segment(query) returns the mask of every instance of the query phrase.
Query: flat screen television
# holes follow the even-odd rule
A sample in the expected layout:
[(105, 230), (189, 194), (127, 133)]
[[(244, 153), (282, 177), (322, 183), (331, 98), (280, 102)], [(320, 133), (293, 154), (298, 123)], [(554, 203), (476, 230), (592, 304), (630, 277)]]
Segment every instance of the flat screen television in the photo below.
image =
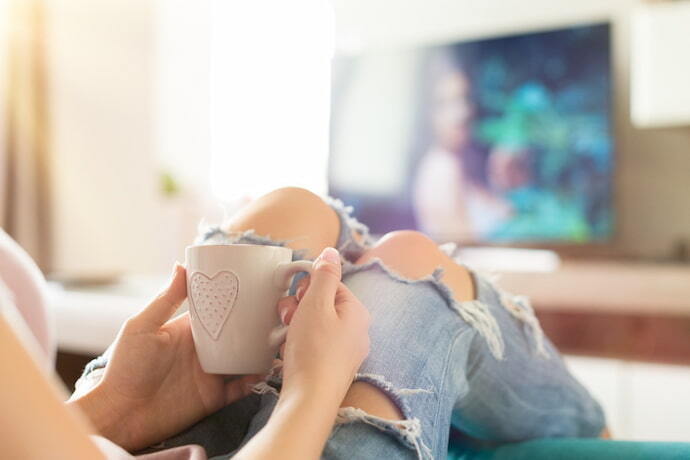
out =
[(535, 244), (606, 242), (612, 236), (614, 221), (612, 198), (614, 163), (611, 92), (610, 25), (604, 23), (412, 49), (401, 49), (336, 56), (333, 68), (329, 192), (355, 207), (355, 215), (377, 233), (404, 228), (421, 230), (438, 240), (468, 243)]

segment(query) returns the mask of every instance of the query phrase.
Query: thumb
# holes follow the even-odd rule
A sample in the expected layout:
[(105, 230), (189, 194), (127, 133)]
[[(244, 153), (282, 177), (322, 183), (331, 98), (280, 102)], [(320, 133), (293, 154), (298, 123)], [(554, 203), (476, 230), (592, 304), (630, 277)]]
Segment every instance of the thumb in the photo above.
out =
[(173, 269), (173, 274), (169, 286), (160, 294), (144, 309), (136, 315), (133, 319), (137, 327), (142, 330), (156, 330), (172, 317), (174, 313), (179, 307), (186, 297), (186, 273), (185, 268), (178, 263)]
[(333, 308), (334, 300), (341, 278), (341, 266), (339, 253), (335, 248), (327, 247), (323, 251), (319, 257), (314, 261), (312, 273), (310, 277), (310, 283), (304, 295), (303, 300), (307, 305), (312, 304), (322, 305), (327, 304)]

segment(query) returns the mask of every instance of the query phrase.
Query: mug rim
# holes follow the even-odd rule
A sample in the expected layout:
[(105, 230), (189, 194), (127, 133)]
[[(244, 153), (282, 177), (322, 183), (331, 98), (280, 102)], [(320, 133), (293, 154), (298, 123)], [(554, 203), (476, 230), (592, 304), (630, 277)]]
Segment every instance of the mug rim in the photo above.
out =
[(270, 250), (280, 250), (292, 252), (292, 248), (281, 246), (268, 245), (245, 243), (233, 243), (223, 244), (215, 243), (213, 244), (205, 244), (189, 245), (185, 247), (185, 251), (202, 248), (233, 247), (241, 246), (246, 247), (264, 248)]

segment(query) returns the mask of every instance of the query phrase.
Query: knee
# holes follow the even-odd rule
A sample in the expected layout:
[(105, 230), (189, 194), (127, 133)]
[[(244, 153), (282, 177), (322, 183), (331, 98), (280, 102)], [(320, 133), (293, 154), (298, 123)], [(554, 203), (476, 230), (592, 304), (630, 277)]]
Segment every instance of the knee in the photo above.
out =
[(284, 209), (304, 209), (319, 208), (326, 206), (324, 202), (320, 197), (309, 190), (297, 187), (283, 187), (272, 191), (261, 197), (256, 202)]
[(305, 189), (294, 187), (287, 187), (274, 190), (262, 196), (251, 202), (239, 211), (232, 220), (233, 221), (277, 220), (292, 221), (315, 216), (324, 212), (329, 207), (319, 196)]
[(453, 291), (455, 299), (460, 302), (475, 299), (475, 292), (473, 280), (468, 270), (464, 267), (457, 264), (439, 249), (436, 243), (424, 234), (413, 231), (397, 231), (385, 235), (378, 244), (366, 252), (356, 263), (365, 263), (374, 258), (380, 258), (384, 264), (406, 278), (417, 279), (430, 275), (435, 270), (440, 267), (444, 269), (443, 280), (446, 284)]
[(437, 244), (431, 238), (421, 232), (410, 230), (400, 230), (385, 234), (379, 241), (376, 247), (392, 250), (401, 250), (412, 253), (416, 253), (434, 251), (438, 251)]
[(418, 278), (429, 275), (442, 261), (440, 252), (435, 242), (420, 232), (405, 230), (388, 233), (382, 237), (376, 245), (365, 253), (357, 262), (365, 263), (374, 258), (379, 258), (389, 267), (406, 277), (413, 278)]
[(321, 197), (305, 189), (294, 187), (288, 187), (275, 190), (253, 201), (233, 215), (225, 226), (225, 230), (234, 231), (253, 229), (260, 235), (269, 235), (274, 239), (287, 241), (289, 246), (295, 249), (307, 249), (307, 257), (315, 257), (326, 246), (335, 245), (339, 232), (339, 220), (337, 215)]

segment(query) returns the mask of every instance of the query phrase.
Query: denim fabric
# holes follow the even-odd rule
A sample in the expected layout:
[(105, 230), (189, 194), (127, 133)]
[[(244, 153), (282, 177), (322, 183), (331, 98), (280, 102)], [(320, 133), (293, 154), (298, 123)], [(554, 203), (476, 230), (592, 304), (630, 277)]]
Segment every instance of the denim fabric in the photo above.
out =
[(562, 437), (597, 437), (605, 427), (604, 416), (601, 407), (567, 369), (558, 352), (548, 339), (541, 335), (541, 329), (536, 330), (527, 323), (516, 318), (509, 308), (515, 304), (525, 300), (519, 297), (513, 303), (510, 295), (502, 292), (484, 278), (474, 276), (478, 281), (478, 297), (489, 309), (500, 325), (505, 351), (501, 360), (492, 359), (486, 347), (476, 339), (470, 347), (467, 364), (464, 370), (468, 385), (461, 398), (455, 402), (453, 414), (453, 427), (471, 436), (488, 441), (509, 442), (539, 438)]
[[(341, 408), (322, 458), (443, 458), (447, 455), (450, 426), (484, 443), (500, 443), (546, 437), (585, 437), (598, 435), (605, 425), (601, 407), (566, 369), (557, 351), (543, 334), (527, 300), (501, 291), (483, 276), (473, 273), (477, 300), (459, 303), (453, 300), (452, 292), (441, 281), (441, 270), (421, 280), (410, 280), (397, 275), (377, 259), (363, 265), (352, 265), (371, 243), (367, 229), (350, 216), (350, 210), (335, 199), (329, 202), (340, 218), (341, 230), (337, 246), (344, 258), (343, 281), (371, 312), (371, 350), (356, 378), (376, 386), (389, 396), (401, 410), (404, 420), (394, 421), (384, 420), (354, 408)], [(160, 446), (167, 447), (193, 442), (202, 444), (210, 455), (227, 452), (218, 458), (228, 458), (265, 425), (278, 398), (281, 380), (278, 375), (256, 386), (251, 410), (235, 410), (230, 406)], [(209, 243), (286, 244), (249, 232), (230, 235), (213, 228), (202, 239)], [(241, 444), (232, 446), (217, 427), (227, 426), (217, 421), (219, 417), (248, 428)]]
[(261, 395), (253, 394), (247, 397), (237, 401), (208, 416), (174, 436), (156, 445), (136, 453), (139, 454), (151, 453), (182, 446), (193, 444), (203, 446), (208, 457), (223, 455), (236, 449), (242, 442), (249, 430), (250, 424), (261, 407)]

